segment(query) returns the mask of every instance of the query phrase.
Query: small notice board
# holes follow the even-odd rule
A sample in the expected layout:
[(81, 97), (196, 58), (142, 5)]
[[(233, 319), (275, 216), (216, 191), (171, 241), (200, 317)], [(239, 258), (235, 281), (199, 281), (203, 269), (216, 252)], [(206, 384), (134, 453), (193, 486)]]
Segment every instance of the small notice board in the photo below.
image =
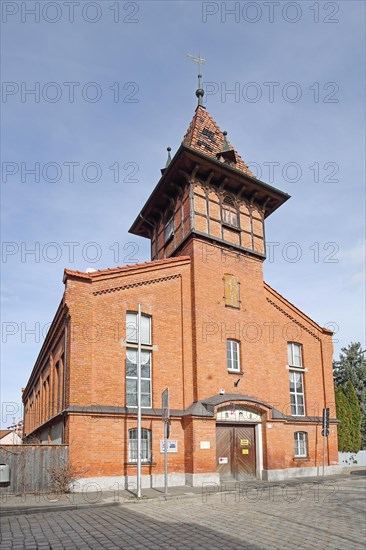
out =
[[(178, 451), (178, 441), (176, 440), (167, 440), (167, 452), (170, 453), (177, 453)], [(164, 444), (165, 440), (163, 439), (161, 440), (160, 441), (160, 453), (164, 453), (165, 448)]]

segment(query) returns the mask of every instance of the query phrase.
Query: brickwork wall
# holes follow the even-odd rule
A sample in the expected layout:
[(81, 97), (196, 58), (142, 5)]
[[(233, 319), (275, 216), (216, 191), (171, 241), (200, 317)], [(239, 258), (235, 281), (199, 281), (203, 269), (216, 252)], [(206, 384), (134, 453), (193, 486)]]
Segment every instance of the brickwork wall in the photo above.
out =
[[(323, 406), (331, 406), (331, 416), (335, 417), (331, 363), (332, 353), (331, 335), (325, 332), (263, 282), (262, 261), (254, 256), (243, 254), (197, 238), (192, 238), (183, 244), (181, 259), (133, 266), (126, 271), (97, 272), (91, 277), (68, 275), (64, 299), (69, 312), (66, 352), (60, 338), (56, 347), (49, 341), (49, 351), (25, 397), (28, 408), (37, 394), (38, 422), (32, 425), (35, 429), (60, 411), (60, 407), (85, 407), (84, 414), (67, 414), (63, 442), (69, 444), (71, 461), (88, 467), (87, 476), (135, 475), (136, 466), (128, 463), (127, 435), (129, 428), (136, 428), (136, 417), (108, 414), (89, 414), (87, 407), (126, 407), (126, 311), (137, 311), (138, 302), (142, 304), (142, 312), (152, 316), (152, 408), (161, 409), (161, 392), (169, 386), (172, 409), (187, 409), (193, 402), (217, 395), (223, 390), (228, 394), (244, 394), (265, 402), (286, 415), (291, 415), (287, 342), (294, 341), (302, 344), (306, 411), (307, 416), (320, 416)], [(263, 422), (263, 453), (265, 470), (321, 465), (323, 444), (320, 425), (308, 422), (280, 422), (270, 418)], [(169, 455), (170, 472), (203, 473), (216, 472), (216, 439), (215, 419), (183, 417), (172, 419), (171, 438), (178, 440), (178, 453)], [(161, 418), (143, 415), (143, 427), (153, 430), (153, 464), (143, 466), (143, 473), (159, 474), (163, 473), (163, 458), (159, 445), (164, 433)], [(241, 373), (229, 373), (227, 369), (226, 338), (236, 339), (240, 345)], [(309, 444), (309, 457), (305, 460), (294, 459), (294, 431), (307, 431)], [(228, 275), (238, 280), (240, 291), (239, 307), (228, 306), (224, 283)], [(336, 426), (332, 425), (328, 444), (329, 464), (337, 462)], [(61, 397), (63, 374), (66, 368), (65, 395)], [(201, 449), (201, 441), (209, 442), (210, 449)], [(30, 414), (26, 412), (26, 426), (31, 426)]]

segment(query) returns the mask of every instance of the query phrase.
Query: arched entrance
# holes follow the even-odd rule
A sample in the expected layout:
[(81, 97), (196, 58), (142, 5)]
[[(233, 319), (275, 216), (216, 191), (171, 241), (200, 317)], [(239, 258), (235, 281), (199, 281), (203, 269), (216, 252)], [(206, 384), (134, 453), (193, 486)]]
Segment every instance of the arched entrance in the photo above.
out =
[(262, 445), (261, 418), (259, 414), (246, 406), (234, 404), (228, 404), (218, 408), (216, 418), (216, 447), (217, 471), (220, 475), (220, 480), (241, 480), (261, 477), (262, 461)]

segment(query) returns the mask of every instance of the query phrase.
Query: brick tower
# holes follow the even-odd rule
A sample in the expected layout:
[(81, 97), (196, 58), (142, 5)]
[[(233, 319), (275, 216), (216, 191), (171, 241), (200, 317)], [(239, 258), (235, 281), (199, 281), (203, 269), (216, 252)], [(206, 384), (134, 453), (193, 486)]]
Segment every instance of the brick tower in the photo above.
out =
[(167, 164), (157, 185), (130, 229), (130, 233), (151, 239), (151, 262), (85, 272), (66, 269), (64, 275), (65, 292), (23, 394), (26, 437), (43, 443), (68, 445), (70, 463), (87, 465), (86, 478), (78, 481), (81, 487), (92, 479), (102, 487), (109, 487), (112, 481), (128, 487), (136, 481), (137, 443), (136, 421), (138, 356), (136, 335), (137, 311), (141, 305), (142, 316), (141, 387), (144, 486), (161, 486), (164, 464), (161, 442), (163, 436), (161, 395), (166, 388), (170, 390), (171, 454), (169, 460), (169, 485), (215, 483), (223, 480), (252, 478), (273, 480), (318, 474), (323, 463), (323, 440), (321, 434), (321, 410), (331, 406), (331, 424), (327, 447), (327, 473), (337, 473), (337, 422), (335, 415), (332, 370), (332, 333), (316, 323), (263, 281), (263, 263), (265, 256), (265, 219), (289, 198), (287, 194), (257, 179), (202, 104), (203, 91), (200, 85), (197, 91), (198, 106), (180, 147), (171, 159), (169, 151)]

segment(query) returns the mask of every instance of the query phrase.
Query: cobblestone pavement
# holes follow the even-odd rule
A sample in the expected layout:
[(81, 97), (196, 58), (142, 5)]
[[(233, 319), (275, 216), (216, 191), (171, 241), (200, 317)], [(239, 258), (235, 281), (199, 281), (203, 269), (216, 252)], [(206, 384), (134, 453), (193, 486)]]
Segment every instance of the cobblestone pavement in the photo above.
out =
[(255, 483), (243, 484), (239, 492), (226, 494), (206, 494), (196, 497), (173, 500), (155, 500), (126, 505), (78, 510), (3, 517), (1, 521), (1, 550), (16, 549), (137, 549), (229, 549), (270, 550), (281, 549), (296, 550), (300, 549), (364, 550), (366, 538), (365, 513), (365, 477), (352, 476), (348, 478), (321, 484), (302, 484), (289, 487), (284, 484), (264, 489)]

